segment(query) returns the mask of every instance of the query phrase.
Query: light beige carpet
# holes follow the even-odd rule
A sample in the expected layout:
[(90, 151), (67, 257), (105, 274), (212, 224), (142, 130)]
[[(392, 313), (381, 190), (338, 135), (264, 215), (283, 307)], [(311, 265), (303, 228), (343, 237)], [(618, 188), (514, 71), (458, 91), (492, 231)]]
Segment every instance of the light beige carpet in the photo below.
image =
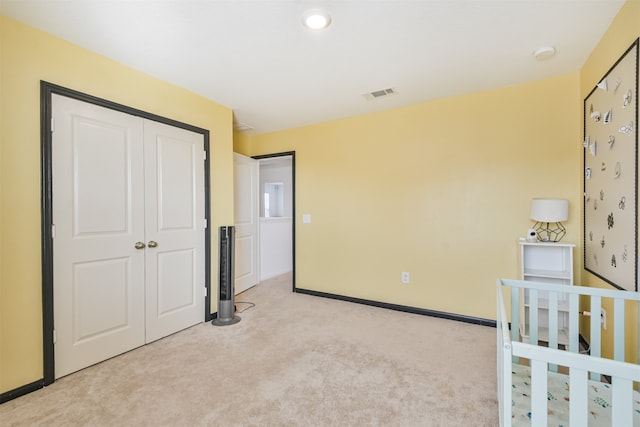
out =
[(238, 310), (248, 308), (242, 301), (252, 301), (256, 306), (240, 314), (242, 321), (236, 325), (216, 327), (207, 322), (63, 378), (46, 388), (0, 405), (0, 426), (142, 426), (146, 425), (185, 426), (497, 426), (495, 329), (306, 295), (292, 293), (290, 277), (284, 276), (259, 284), (236, 298)]

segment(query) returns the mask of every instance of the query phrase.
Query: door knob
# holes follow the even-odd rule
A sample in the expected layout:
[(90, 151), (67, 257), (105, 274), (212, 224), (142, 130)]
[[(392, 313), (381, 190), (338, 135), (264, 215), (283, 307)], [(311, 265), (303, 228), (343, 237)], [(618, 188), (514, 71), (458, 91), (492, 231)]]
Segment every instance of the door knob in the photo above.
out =
[(136, 249), (141, 250), (139, 249), (143, 249), (145, 248), (145, 244), (142, 242), (136, 242), (134, 246)]
[(147, 245), (150, 248), (154, 248), (158, 246), (158, 243), (154, 241), (149, 241)]

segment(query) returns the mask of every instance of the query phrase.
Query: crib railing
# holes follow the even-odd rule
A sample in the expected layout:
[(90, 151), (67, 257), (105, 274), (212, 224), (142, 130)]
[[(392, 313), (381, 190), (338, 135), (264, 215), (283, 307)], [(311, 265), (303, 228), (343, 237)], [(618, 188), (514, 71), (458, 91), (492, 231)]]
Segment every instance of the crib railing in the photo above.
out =
[[(512, 343), (509, 334), (509, 322), (506, 313), (505, 299), (503, 295), (505, 288), (499, 278), (497, 285), (497, 320), (496, 324), (497, 334), (497, 365), (498, 387), (499, 418), (501, 427), (511, 426), (511, 405), (512, 363)], [(513, 330), (519, 330), (515, 326)]]
[[(497, 289), (498, 380), (501, 426), (511, 426), (511, 393), (512, 375), (511, 364), (523, 358), (529, 360), (532, 375), (531, 398), (532, 426), (547, 426), (547, 371), (562, 366), (568, 368), (570, 380), (570, 425), (587, 425), (587, 394), (588, 373), (597, 381), (602, 374), (612, 377), (612, 406), (617, 409), (613, 412), (612, 426), (632, 425), (633, 385), (640, 380), (640, 365), (625, 363), (625, 303), (632, 300), (637, 305), (640, 300), (639, 293), (595, 288), (503, 279), (499, 279)], [(547, 347), (538, 346), (538, 321), (536, 308), (538, 295), (543, 293), (549, 301), (549, 314), (548, 323), (550, 331), (557, 326), (558, 313), (556, 309), (559, 295), (569, 300), (568, 351), (558, 350), (557, 334), (550, 333)], [(601, 332), (600, 315), (603, 297), (613, 299), (614, 360), (601, 358)], [(590, 355), (579, 354), (579, 304), (581, 295), (588, 297), (591, 316), (590, 325)], [(519, 305), (521, 294), (527, 289), (531, 306), (529, 320), (529, 343), (520, 342), (520, 312)], [(507, 317), (505, 293), (510, 290), (511, 313), (511, 327)], [(640, 323), (637, 329), (640, 335)]]

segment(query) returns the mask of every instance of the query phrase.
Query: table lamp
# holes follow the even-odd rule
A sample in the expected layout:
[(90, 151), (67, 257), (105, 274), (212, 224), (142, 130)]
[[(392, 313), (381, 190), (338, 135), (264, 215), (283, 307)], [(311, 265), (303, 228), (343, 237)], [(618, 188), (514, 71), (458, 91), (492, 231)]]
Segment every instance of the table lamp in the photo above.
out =
[(530, 218), (536, 221), (534, 228), (537, 233), (538, 240), (545, 242), (558, 242), (565, 236), (566, 230), (560, 222), (568, 220), (568, 210), (569, 202), (565, 199), (543, 198), (533, 198), (531, 204)]

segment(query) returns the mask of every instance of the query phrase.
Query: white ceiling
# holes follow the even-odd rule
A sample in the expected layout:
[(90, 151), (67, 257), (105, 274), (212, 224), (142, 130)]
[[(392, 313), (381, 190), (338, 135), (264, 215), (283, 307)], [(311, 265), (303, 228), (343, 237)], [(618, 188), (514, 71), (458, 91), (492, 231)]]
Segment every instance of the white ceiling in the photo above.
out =
[[(252, 127), (251, 133), (263, 133), (409, 105), (439, 98), (511, 85), (578, 71), (623, 4), (625, 0), (353, 0), (331, 1), (292, 0), (230, 1), (208, 0), (0, 0), (0, 13), (194, 92), (232, 109), (237, 120)], [(332, 26), (322, 31), (306, 30), (301, 23), (301, 14), (311, 8), (322, 8), (332, 15)], [(542, 46), (555, 46), (557, 56), (543, 61), (535, 60), (531, 52)], [(393, 86), (398, 94), (368, 101), (360, 94)]]

